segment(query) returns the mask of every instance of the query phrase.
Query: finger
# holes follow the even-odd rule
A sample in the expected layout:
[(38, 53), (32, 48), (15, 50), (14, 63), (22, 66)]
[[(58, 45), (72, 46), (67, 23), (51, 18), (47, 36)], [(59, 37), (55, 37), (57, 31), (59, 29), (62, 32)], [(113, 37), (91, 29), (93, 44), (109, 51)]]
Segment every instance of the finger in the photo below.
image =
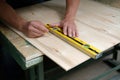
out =
[(63, 26), (63, 32), (66, 36), (67, 34), (67, 25)]
[(29, 32), (29, 36), (30, 35), (33, 37), (38, 37), (44, 35), (44, 33), (40, 31), (39, 32), (39, 33), (34, 30), (32, 30)]
[(78, 37), (78, 33), (77, 29), (73, 29), (72, 34), (73, 37)]
[(41, 28), (39, 25), (39, 30), (42, 30), (44, 32), (48, 32), (49, 30), (44, 26), (46, 25), (41, 25)]
[(60, 27), (60, 23), (53, 23), (55, 24), (50, 24), (51, 27), (55, 27), (56, 26)]
[(72, 37), (76, 37), (76, 31), (74, 29), (72, 32)]
[(75, 37), (78, 37), (79, 34), (77, 29), (75, 29)]
[(42, 31), (37, 29), (32, 26), (31, 26), (29, 30), (29, 33), (28, 34), (33, 36), (37, 36), (35, 37), (43, 35), (45, 33)]
[(44, 35), (44, 33), (40, 32), (41, 33), (37, 33), (33, 31), (32, 33), (31, 31), (29, 35), (33, 38), (39, 37)]
[(68, 28), (68, 36), (72, 37), (72, 29), (70, 28)]
[(39, 33), (35, 31), (32, 31), (32, 34), (40, 35), (44, 35), (45, 33), (41, 31), (39, 31)]
[(41, 25), (32, 25), (32, 26), (40, 31), (44, 32), (48, 32), (48, 30), (45, 26)]
[(30, 32), (35, 32), (33, 33), (42, 34), (40, 33), (44, 31), (39, 30), (36, 28), (32, 26), (30, 26)]

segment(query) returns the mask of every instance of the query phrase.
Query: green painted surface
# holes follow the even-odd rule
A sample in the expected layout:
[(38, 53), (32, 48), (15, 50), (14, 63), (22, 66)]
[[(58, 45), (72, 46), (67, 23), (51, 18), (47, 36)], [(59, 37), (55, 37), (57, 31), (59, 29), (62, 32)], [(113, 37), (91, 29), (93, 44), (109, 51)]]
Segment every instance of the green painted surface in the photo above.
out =
[(2, 44), (0, 45), (4, 46), (2, 47), (6, 49), (4, 50), (6, 50), (10, 53), (11, 53), (12, 56), (15, 60), (22, 68), (22, 69), (26, 70), (26, 69), (35, 65), (43, 61), (43, 57), (42, 56), (40, 57), (35, 58), (28, 61), (26, 61), (22, 55), (20, 53), (15, 47), (16, 46), (13, 46), (11, 42), (1, 33), (0, 34), (0, 38), (2, 42), (1, 41)]

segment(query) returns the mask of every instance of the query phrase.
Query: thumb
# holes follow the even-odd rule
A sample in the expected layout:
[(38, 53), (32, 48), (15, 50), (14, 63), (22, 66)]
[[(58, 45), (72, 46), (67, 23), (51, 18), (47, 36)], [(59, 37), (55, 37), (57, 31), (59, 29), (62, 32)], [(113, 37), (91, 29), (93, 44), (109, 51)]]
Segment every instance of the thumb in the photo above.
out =
[(55, 23), (51, 24), (48, 24), (52, 27), (57, 27), (55, 26), (60, 27), (60, 23)]

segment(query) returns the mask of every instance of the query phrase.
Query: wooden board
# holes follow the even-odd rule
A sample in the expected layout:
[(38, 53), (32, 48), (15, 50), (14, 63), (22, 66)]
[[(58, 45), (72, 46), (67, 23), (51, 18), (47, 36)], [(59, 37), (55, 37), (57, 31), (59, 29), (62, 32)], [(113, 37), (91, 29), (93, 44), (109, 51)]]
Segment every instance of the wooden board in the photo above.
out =
[(43, 55), (41, 52), (34, 47), (32, 46), (20, 36), (8, 28), (4, 25), (1, 25), (0, 23), (0, 32), (12, 43), (21, 54), (20, 55), (26, 63), (28, 61), (30, 60), (38, 57)]
[[(120, 31), (120, 10), (115, 8), (109, 7), (93, 1), (87, 0), (81, 0), (80, 6), (76, 17), (76, 24), (78, 28), (79, 34), (79, 38), (96, 47), (103, 51), (107, 50), (108, 49), (116, 44), (120, 42), (120, 35), (119, 37)], [(30, 38), (28, 38), (21, 33), (15, 30), (13, 31), (15, 31), (41, 51), (47, 56), (63, 68), (63, 69), (68, 70), (69, 70), (82, 63), (91, 58), (80, 51), (73, 47), (68, 44), (50, 33), (49, 33), (42, 37), (34, 39)], [(45, 24), (50, 23), (55, 23), (60, 21), (63, 17), (63, 16), (65, 9), (65, 0), (53, 0), (42, 4), (38, 4), (27, 7), (22, 8), (16, 11), (20, 14), (20, 15), (29, 20), (39, 20), (45, 23)]]

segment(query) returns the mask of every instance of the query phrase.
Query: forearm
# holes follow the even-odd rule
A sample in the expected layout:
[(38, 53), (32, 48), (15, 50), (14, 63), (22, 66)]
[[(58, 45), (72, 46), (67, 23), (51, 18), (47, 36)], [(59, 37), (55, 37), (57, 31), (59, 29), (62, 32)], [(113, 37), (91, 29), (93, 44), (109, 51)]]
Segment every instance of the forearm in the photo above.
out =
[(27, 36), (32, 38), (39, 37), (43, 35), (47, 32), (48, 32), (47, 28), (45, 28), (44, 24), (42, 22), (38, 21), (28, 21), (23, 18), (16, 13), (15, 10), (6, 3), (5, 0), (0, 0), (0, 19), (4, 20), (6, 22), (12, 26), (13, 27), (22, 32)]
[(15, 28), (19, 30), (21, 30), (21, 29), (24, 24), (26, 20), (24, 20), (21, 16), (17, 15), (17, 14), (14, 9), (7, 4), (4, 0), (0, 0), (1, 1), (0, 4), (0, 19), (4, 20), (6, 22)]
[(65, 18), (67, 19), (74, 20), (75, 18), (76, 12), (77, 14), (77, 10), (79, 6), (80, 0), (66, 0), (66, 9)]

